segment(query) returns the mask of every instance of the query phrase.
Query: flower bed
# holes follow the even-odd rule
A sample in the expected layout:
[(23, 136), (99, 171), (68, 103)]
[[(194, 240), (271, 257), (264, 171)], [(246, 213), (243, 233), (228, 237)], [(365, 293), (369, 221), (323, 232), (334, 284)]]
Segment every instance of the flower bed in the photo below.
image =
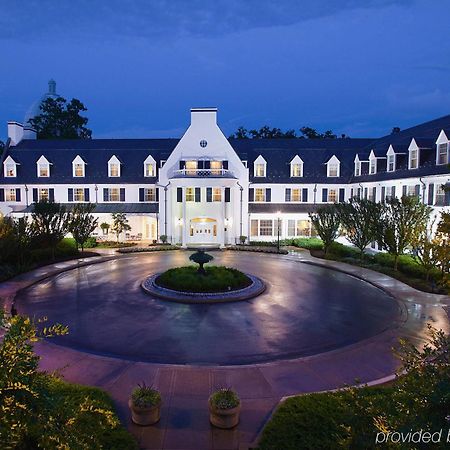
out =
[(175, 250), (179, 249), (179, 247), (172, 245), (160, 245), (160, 246), (138, 247), (120, 248), (122, 249), (117, 250), (117, 252), (122, 253), (132, 253), (153, 252)]
[(264, 247), (255, 246), (243, 245), (238, 245), (234, 246), (227, 247), (229, 248), (227, 249), (237, 251), (258, 252), (264, 253), (281, 254), (288, 254), (288, 250), (282, 248), (281, 247), (279, 251), (277, 247), (262, 246)]

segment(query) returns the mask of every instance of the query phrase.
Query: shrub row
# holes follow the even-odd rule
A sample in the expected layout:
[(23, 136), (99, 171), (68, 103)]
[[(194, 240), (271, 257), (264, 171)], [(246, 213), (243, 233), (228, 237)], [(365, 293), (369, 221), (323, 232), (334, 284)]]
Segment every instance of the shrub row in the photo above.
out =
[(151, 252), (164, 251), (175, 250), (179, 249), (179, 247), (172, 245), (160, 245), (162, 246), (141, 247), (137, 247), (121, 248), (116, 252), (123, 253), (136, 253)]
[(257, 252), (265, 253), (280, 254), (288, 254), (288, 250), (282, 248), (281, 247), (279, 251), (277, 247), (269, 246), (262, 247), (252, 246), (238, 245), (240, 246), (232, 246), (227, 248), (230, 250), (238, 251)]

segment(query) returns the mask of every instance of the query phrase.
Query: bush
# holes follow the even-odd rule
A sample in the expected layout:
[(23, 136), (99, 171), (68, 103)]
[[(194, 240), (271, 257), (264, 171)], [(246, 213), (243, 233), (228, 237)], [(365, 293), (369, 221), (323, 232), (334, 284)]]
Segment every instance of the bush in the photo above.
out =
[(159, 244), (161, 245), (154, 245), (147, 247), (136, 247), (120, 248), (117, 253), (139, 253), (152, 252), (165, 251), (176, 250), (180, 248), (178, 247), (173, 245), (167, 244), (163, 244), (165, 245)]
[(84, 242), (84, 248), (94, 248), (98, 246), (97, 242), (95, 237), (91, 236)]
[[(277, 247), (277, 242), (271, 241), (258, 241), (250, 240), (249, 243), (250, 246), (267, 247)], [(281, 245), (281, 240), (280, 243)]]
[(159, 392), (151, 387), (146, 385), (144, 382), (142, 385), (138, 385), (133, 391), (131, 397), (132, 401), (135, 406), (143, 408), (148, 407), (155, 406), (161, 403), (161, 396)]
[(237, 407), (240, 403), (240, 399), (237, 393), (233, 389), (229, 388), (221, 388), (214, 392), (211, 396), (210, 401), (212, 405), (219, 409), (226, 410), (231, 409)]
[(329, 250), (331, 254), (344, 258), (360, 258), (360, 252), (357, 248), (345, 245), (342, 244), (337, 242), (333, 242), (330, 246), (330, 250)]
[(284, 244), (294, 246), (299, 248), (303, 248), (311, 250), (323, 250), (323, 243), (321, 239), (315, 238), (295, 238), (291, 239), (284, 240)]
[(170, 269), (163, 273), (155, 280), (158, 285), (162, 287), (183, 292), (225, 292), (240, 289), (249, 286), (252, 282), (245, 274), (235, 269), (222, 266), (211, 266), (205, 267), (206, 275), (198, 274), (196, 265)]
[(98, 249), (99, 248), (123, 248), (136, 246), (136, 243), (125, 242), (109, 241), (102, 241), (97, 244)]

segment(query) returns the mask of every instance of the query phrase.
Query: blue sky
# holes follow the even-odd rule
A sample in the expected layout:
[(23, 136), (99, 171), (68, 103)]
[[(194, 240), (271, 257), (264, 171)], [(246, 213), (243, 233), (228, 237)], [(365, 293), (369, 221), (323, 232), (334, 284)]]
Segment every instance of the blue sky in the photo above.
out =
[(406, 127), (450, 113), (450, 0), (285, 0), (218, 0), (214, 1), (152, 0), (66, 1), (46, 0), (12, 1), (0, 0), (0, 49), (2, 57), (0, 76), (0, 139), (6, 138), (6, 120), (21, 120), (29, 106), (46, 91), (48, 78), (57, 80), (57, 92), (67, 98), (78, 97), (88, 108), (89, 125), (95, 137), (178, 137), (189, 123), (189, 108), (195, 106), (219, 106), (219, 123), (227, 135), (240, 125), (252, 128), (267, 124), (284, 128), (299, 128), (306, 125), (359, 137), (374, 137), (389, 133), (393, 126)]

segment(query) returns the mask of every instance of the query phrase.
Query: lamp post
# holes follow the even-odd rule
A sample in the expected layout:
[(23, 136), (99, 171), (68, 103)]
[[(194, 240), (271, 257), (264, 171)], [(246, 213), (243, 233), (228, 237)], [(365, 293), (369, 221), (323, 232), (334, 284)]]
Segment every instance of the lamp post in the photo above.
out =
[(277, 214), (277, 246), (278, 254), (280, 251), (280, 211), (278, 211)]

